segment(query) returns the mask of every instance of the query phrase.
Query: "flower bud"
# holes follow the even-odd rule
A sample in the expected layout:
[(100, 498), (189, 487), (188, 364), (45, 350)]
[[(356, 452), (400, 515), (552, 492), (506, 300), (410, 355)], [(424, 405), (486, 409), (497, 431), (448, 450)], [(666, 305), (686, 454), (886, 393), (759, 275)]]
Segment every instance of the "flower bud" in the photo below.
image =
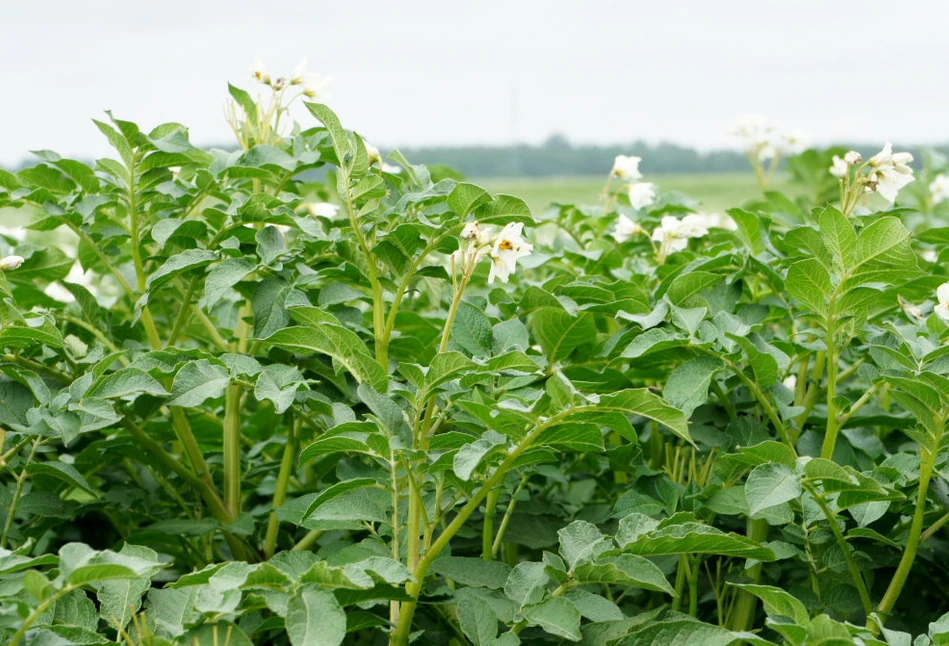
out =
[(15, 255), (0, 258), (0, 271), (8, 271), (17, 269), (22, 265), (25, 259), (23, 257)]
[(459, 237), (465, 240), (469, 240), (478, 239), (480, 232), (480, 226), (477, 221), (467, 222)]
[(855, 151), (850, 151), (845, 154), (843, 159), (845, 163), (852, 166), (858, 164), (862, 162), (862, 156), (859, 152)]
[(367, 154), (370, 167), (371, 166), (377, 163), (381, 164), (382, 161), (379, 149), (375, 147), (375, 146), (364, 140), (363, 143), (365, 147)]

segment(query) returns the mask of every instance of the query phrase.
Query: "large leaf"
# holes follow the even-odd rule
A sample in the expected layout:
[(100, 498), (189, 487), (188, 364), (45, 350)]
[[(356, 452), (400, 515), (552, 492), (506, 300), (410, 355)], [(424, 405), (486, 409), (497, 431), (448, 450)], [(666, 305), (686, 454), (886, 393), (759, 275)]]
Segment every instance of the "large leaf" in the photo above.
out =
[(314, 585), (303, 585), (290, 601), (287, 609), (286, 624), (287, 634), (293, 646), (336, 646), (342, 642), (346, 634), (346, 616), (336, 598), (331, 592)]

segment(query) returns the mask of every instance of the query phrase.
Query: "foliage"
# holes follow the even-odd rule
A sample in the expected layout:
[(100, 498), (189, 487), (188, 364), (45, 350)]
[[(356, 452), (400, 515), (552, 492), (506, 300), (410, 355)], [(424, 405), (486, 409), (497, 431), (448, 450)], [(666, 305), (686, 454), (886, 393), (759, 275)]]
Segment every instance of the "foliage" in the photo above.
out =
[[(0, 232), (0, 253), (23, 258), (0, 273), (0, 498), (0, 636), (9, 644), (316, 644), (406, 642), (497, 644), (570, 640), (587, 644), (874, 643), (945, 643), (949, 628), (945, 598), (946, 438), (949, 398), (946, 327), (931, 305), (949, 247), (943, 209), (915, 186), (899, 209), (841, 214), (825, 178), (830, 152), (796, 156), (791, 165), (817, 201), (769, 192), (730, 211), (731, 225), (681, 233), (692, 209), (682, 196), (667, 195), (637, 211), (621, 188), (593, 207), (561, 205), (535, 218), (522, 200), (431, 173), (393, 152), (394, 168), (322, 103), (307, 103), (314, 122), (280, 128), (281, 85), (271, 113), (234, 86), (231, 116), (242, 147), (238, 152), (195, 149), (180, 123), (147, 130), (113, 117), (97, 124), (116, 152), (90, 166), (42, 150), (38, 166), (0, 177), (0, 204), (33, 212), (29, 242)], [(641, 233), (613, 237), (621, 215)], [(55, 229), (73, 243), (39, 245)], [(306, 181), (313, 169), (325, 171), (326, 183)], [(647, 232), (663, 230), (659, 247)]]

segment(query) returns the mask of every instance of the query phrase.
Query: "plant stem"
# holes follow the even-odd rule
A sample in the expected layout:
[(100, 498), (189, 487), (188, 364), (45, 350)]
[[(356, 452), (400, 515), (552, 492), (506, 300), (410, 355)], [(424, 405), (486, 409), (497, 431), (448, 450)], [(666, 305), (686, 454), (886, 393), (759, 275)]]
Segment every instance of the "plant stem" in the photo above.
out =
[(420, 560), (413, 572), (414, 581), (406, 584), (406, 591), (414, 600), (410, 602), (402, 602), (396, 629), (391, 639), (391, 644), (398, 646), (407, 645), (416, 606), (425, 577), (432, 563), (448, 545), (451, 540), (464, 525), (473, 512), (478, 509), (481, 503), (494, 488), (498, 487), (521, 454), (528, 449), (542, 432), (557, 423), (568, 414), (576, 412), (576, 408), (553, 416), (543, 423), (537, 425), (514, 448), (509, 450), (506, 458), (461, 509)]
[(850, 573), (861, 599), (865, 614), (869, 616), (873, 609), (872, 603), (864, 581), (861, 575), (849, 546), (838, 525), (834, 514), (827, 505), (822, 496), (809, 486), (806, 486), (809, 492), (824, 514), (847, 563)]
[(487, 495), (482, 536), (482, 558), (488, 561), (493, 560), (494, 519), (497, 504), (500, 493), (500, 489), (494, 489)]
[(26, 468), (32, 461), (36, 451), (42, 442), (40, 438), (33, 439), (33, 445), (20, 473), (16, 477), (17, 482), (13, 496), (8, 509), (6, 518), (0, 539), (0, 549), (5, 549), (9, 531), (12, 527), (16, 513), (19, 500), (27, 477)]
[[(920, 446), (921, 456), (919, 484), (919, 489), (913, 518), (903, 555), (897, 569), (883, 598), (877, 607), (877, 612), (880, 616), (881, 625), (892, 610), (903, 588), (916, 557), (924, 520), (929, 485), (935, 464), (937, 451)], [(932, 443), (935, 450), (939, 445), (939, 437)], [(875, 630), (869, 621), (867, 628)]]
[(274, 555), (279, 528), (279, 521), (275, 512), (285, 503), (290, 477), (293, 470), (296, 447), (296, 439), (302, 422), (295, 418), (288, 428), (288, 433), (272, 505), (272, 510), (268, 524), (263, 552), (266, 559), (270, 558)]
[(834, 304), (832, 300), (826, 323), (827, 369), (827, 422), (826, 431), (821, 453), (823, 459), (832, 460), (839, 429), (836, 401), (837, 369), (838, 371), (836, 352), (834, 344), (836, 334)]
[(74, 590), (78, 589), (78, 586), (71, 585), (67, 585), (52, 595), (36, 608), (24, 622), (20, 629), (14, 634), (9, 646), (17, 646), (23, 638), (30, 627), (35, 621), (61, 598)]
[(304, 551), (309, 549), (325, 532), (325, 530), (310, 530), (306, 535), (291, 548), (291, 551)]
[(526, 484), (530, 475), (525, 475), (520, 482), (513, 494), (500, 524), (492, 546), (492, 556), (496, 557), (501, 547), (503, 541), (503, 537), (505, 533), (517, 504), (517, 496)]
[[(730, 621), (730, 629), (736, 631), (745, 631), (750, 629), (753, 623), (757, 604), (757, 597), (746, 590), (741, 590), (738, 594)], [(752, 540), (759, 543), (767, 538), (769, 527), (766, 520), (756, 520), (749, 518), (747, 522), (747, 536)], [(762, 564), (758, 563), (747, 570), (752, 582), (757, 584), (761, 578)]]

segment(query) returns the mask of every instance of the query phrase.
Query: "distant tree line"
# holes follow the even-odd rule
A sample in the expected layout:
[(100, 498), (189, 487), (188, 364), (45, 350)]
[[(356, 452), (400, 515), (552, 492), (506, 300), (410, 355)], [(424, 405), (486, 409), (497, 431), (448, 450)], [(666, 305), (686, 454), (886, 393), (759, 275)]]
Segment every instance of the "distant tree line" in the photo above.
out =
[[(574, 145), (561, 135), (554, 135), (540, 145), (432, 147), (399, 148), (410, 162), (432, 165), (439, 164), (453, 168), (470, 177), (528, 177), (584, 175), (607, 175), (617, 154), (642, 156), (640, 170), (645, 174), (743, 172), (751, 170), (746, 154), (738, 150), (720, 150), (701, 152), (693, 148), (665, 142), (653, 146), (640, 140), (629, 144), (603, 145)], [(883, 146), (845, 145), (841, 148), (858, 150), (867, 159)], [(918, 147), (899, 146), (899, 150), (909, 150), (920, 160)], [(942, 153), (949, 152), (949, 146), (935, 147)]]

